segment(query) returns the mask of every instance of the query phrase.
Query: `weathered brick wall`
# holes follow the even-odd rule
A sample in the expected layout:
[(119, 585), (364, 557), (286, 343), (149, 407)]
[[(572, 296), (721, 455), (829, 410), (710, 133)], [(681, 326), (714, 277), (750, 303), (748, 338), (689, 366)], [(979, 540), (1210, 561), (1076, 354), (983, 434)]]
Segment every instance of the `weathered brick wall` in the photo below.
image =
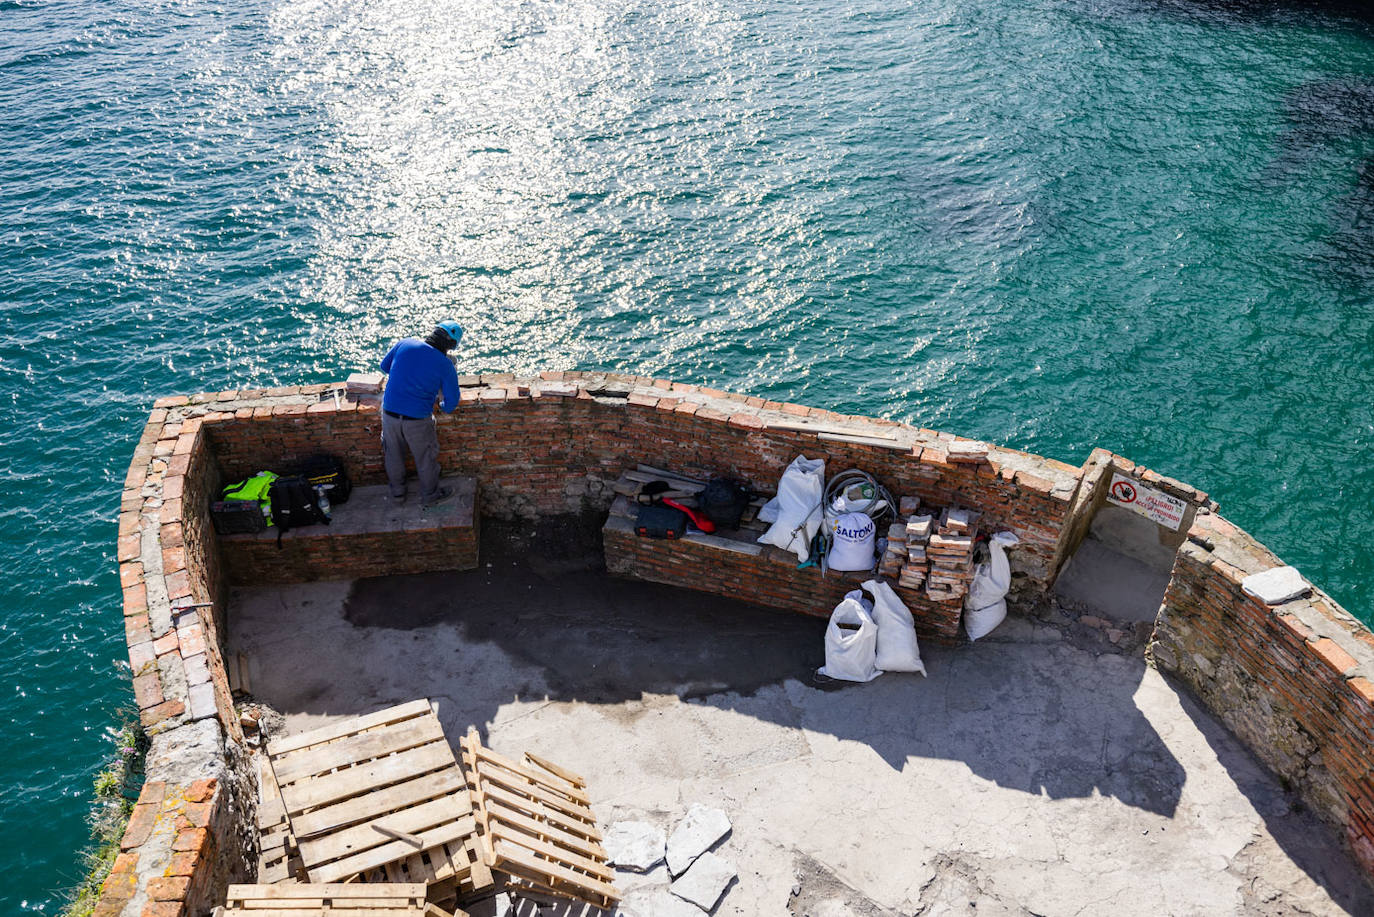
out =
[[(796, 556), (769, 546), (756, 553), (730, 550), (689, 540), (671, 541), (636, 537), (631, 523), (613, 518), (603, 530), (607, 566), (610, 573), (721, 595), (770, 607), (826, 618), (849, 591), (859, 589), (873, 574), (832, 571), (823, 576), (818, 568), (797, 569)], [(950, 603), (933, 603), (919, 590), (906, 589), (888, 582), (912, 613), (918, 635), (925, 640), (948, 645), (957, 638), (963, 599)]]
[[(1080, 470), (1053, 460), (993, 447), (988, 462), (976, 465), (950, 463), (945, 448), (952, 435), (649, 378), (548, 372), (537, 379), (518, 380), (508, 375), (465, 378), (464, 401), (453, 415), (439, 418), (441, 463), (446, 472), (478, 477), (482, 513), (508, 519), (608, 508), (612, 484), (622, 471), (643, 463), (691, 475), (732, 474), (771, 492), (784, 468), (798, 454), (825, 459), (830, 474), (855, 466), (871, 472), (896, 494), (915, 494), (936, 506), (960, 505), (983, 512), (980, 529), (1010, 528), (1022, 539), (1012, 554), (1012, 604), (1041, 595), (1053, 577), (1061, 533), (1078, 486)], [(379, 411), (375, 404), (336, 404), (326, 393), (324, 401), (236, 411), (234, 423), (213, 425), (210, 438), (226, 479), (238, 479), (324, 450), (341, 456), (353, 477), (364, 483), (382, 482)], [(769, 428), (768, 424), (801, 421), (866, 429), (895, 437), (894, 448), (820, 440), (814, 433)], [(608, 397), (591, 394), (615, 386), (628, 396)], [(314, 401), (320, 394), (312, 391), (301, 399)]]
[(260, 535), (235, 535), (221, 539), (221, 549), (233, 584), (283, 584), (453, 570), (469, 570), (478, 567), (479, 529), (476, 513), (465, 516), (465, 524), (448, 524), (432, 517), (412, 520), (403, 530), (341, 533), (334, 528), (318, 526), (293, 531), (278, 544), (272, 528)]
[(1320, 592), (1273, 607), (1245, 594), (1239, 585), (1245, 577), (1283, 564), (1279, 559), (1248, 535), (1214, 513), (1199, 512), (1179, 553), (1160, 612), (1150, 652), (1157, 666), (1178, 676), (1254, 753), (1287, 782), (1299, 790), (1313, 808), (1344, 831), (1352, 851), (1365, 868), (1374, 875), (1374, 736), (1374, 634)]

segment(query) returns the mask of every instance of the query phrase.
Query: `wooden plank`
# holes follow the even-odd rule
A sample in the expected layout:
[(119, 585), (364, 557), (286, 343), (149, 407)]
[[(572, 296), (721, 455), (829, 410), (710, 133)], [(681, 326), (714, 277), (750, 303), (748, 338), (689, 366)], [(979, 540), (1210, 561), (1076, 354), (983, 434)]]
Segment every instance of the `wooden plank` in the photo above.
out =
[(695, 495), (701, 493), (705, 488), (705, 483), (693, 482), (678, 478), (637, 471), (627, 471), (622, 476), (628, 479), (643, 484), (655, 481), (663, 481), (676, 490), (684, 491)]
[(439, 772), (422, 776), (296, 816), (291, 823), (296, 837), (301, 839), (381, 816), (388, 812), (405, 808), (442, 796), (460, 792), (458, 805), (468, 812), (472, 809), (471, 795), (465, 791), (466, 782), (459, 769), (455, 766)]
[(817, 423), (808, 423), (796, 421), (768, 420), (763, 424), (766, 429), (855, 437), (878, 440), (894, 441), (897, 437), (895, 435), (855, 428)]
[(586, 788), (586, 780), (581, 776), (536, 755), (527, 751), (523, 756), (530, 762), (571, 783), (580, 788)]
[(542, 788), (564, 795), (585, 805), (590, 805), (590, 800), (584, 790), (572, 783), (563, 780), (551, 774), (542, 774), (497, 753), (488, 748), (479, 746), (476, 753), (478, 759), (521, 777)]
[(864, 435), (841, 435), (826, 433), (819, 433), (818, 438), (823, 441), (850, 444), (864, 445), (903, 452), (910, 452), (914, 449), (912, 445), (892, 440)]
[[(352, 856), (306, 870), (312, 881), (338, 881), (395, 860), (401, 859), (414, 853), (414, 849), (410, 844), (400, 841), (392, 841), (383, 845)], [(476, 830), (475, 818), (468, 816), (419, 834), (426, 849), (439, 846), (471, 834)]]
[(381, 710), (374, 713), (352, 718), (296, 735), (275, 740), (268, 745), (268, 754), (275, 756), (298, 750), (365, 730), (401, 721), (433, 711), (428, 699), (421, 699)]
[(347, 736), (316, 747), (282, 755), (272, 754), (272, 766), (279, 784), (286, 785), (302, 779), (412, 748), (431, 742), (444, 740), (443, 730), (437, 718), (431, 714), (383, 729)]
[(649, 474), (657, 475), (662, 479), (666, 479), (670, 482), (679, 481), (700, 487), (704, 487), (707, 482), (700, 479), (641, 463), (636, 465), (636, 471)]
[(422, 843), (416, 844), (407, 838), (389, 837), (373, 828), (379, 825), (395, 832), (412, 835), (420, 835), (422, 831), (471, 816), (471, 808), (460, 805), (457, 795), (440, 798), (409, 808), (389, 813), (374, 820), (335, 832), (320, 835), (313, 839), (299, 841), (300, 852), (308, 874), (317, 865), (400, 840), (410, 846), (410, 852), (417, 852), (429, 845)]
[(343, 800), (443, 768), (456, 766), (452, 751), (445, 742), (436, 742), (391, 756), (284, 787), (282, 793), (288, 817), (294, 818), (307, 810)]
[(619, 893), (613, 885), (595, 876), (587, 875), (558, 863), (543, 859), (524, 849), (504, 842), (498, 838), (494, 845), (498, 862), (498, 868), (507, 869), (512, 866), (529, 871), (536, 875), (560, 880), (590, 893), (607, 899), (618, 900)]
[(288, 886), (257, 884), (234, 884), (227, 887), (226, 900), (231, 904), (245, 899), (286, 900), (297, 898), (317, 899), (345, 895), (350, 898), (384, 898), (425, 899), (426, 887), (419, 883), (362, 886), (351, 883), (310, 883)]
[(226, 909), (226, 914), (250, 914), (254, 917), (320, 917), (325, 913), (337, 913), (342, 917), (423, 917), (425, 912), (423, 904), (402, 908), (368, 907), (344, 910), (333, 909), (327, 912), (322, 907), (304, 908), (281, 906), (261, 909), (233, 908)]

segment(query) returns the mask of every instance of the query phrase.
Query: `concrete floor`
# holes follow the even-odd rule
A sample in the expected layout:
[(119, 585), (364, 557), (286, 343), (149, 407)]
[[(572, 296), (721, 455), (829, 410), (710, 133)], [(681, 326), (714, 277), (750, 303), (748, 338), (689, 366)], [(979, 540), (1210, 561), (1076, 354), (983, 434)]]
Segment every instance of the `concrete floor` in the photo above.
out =
[[(923, 648), (930, 676), (886, 675), (869, 684), (823, 692), (806, 685), (806, 675), (821, 663), (823, 622), (539, 561), (503, 562), (473, 572), (241, 591), (232, 608), (230, 647), (248, 655), (255, 698), (285, 716), (279, 731), (288, 734), (419, 697), (435, 699), (451, 742), (474, 723), (492, 748), (512, 755), (531, 750), (586, 775), (602, 824), (643, 819), (670, 831), (693, 802), (721, 807), (735, 826), (715, 852), (736, 864), (739, 874), (714, 913), (721, 915), (1126, 915), (1374, 913), (1374, 895), (1328, 831), (1305, 813), (1221, 726), (1135, 656), (1080, 637), (1074, 628), (1011, 620), (984, 642), (959, 648)], [(699, 915), (703, 912), (669, 895), (663, 868), (646, 876), (621, 873), (624, 915)], [(519, 914), (559, 913), (525, 901)]]

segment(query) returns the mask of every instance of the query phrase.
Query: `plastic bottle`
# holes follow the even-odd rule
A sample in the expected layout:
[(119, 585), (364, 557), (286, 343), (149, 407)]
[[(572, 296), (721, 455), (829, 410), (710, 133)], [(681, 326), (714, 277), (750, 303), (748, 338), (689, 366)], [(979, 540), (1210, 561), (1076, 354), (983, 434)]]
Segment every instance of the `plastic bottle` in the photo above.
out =
[(332, 507), (327, 495), (326, 491), (334, 486), (332, 485), (321, 484), (314, 487), (316, 494), (317, 505), (326, 520), (332, 519)]

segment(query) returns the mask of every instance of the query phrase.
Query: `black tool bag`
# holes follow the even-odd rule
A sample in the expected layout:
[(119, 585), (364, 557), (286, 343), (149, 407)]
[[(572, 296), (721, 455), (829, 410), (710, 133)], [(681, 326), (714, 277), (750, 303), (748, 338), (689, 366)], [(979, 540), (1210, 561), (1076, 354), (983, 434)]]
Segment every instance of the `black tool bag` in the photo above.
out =
[(738, 529), (742, 515), (753, 498), (752, 490), (741, 481), (731, 478), (712, 478), (698, 498), (698, 506), (701, 513), (719, 528)]
[(318, 454), (304, 460), (299, 467), (298, 474), (302, 477), (313, 487), (317, 485), (328, 485), (327, 497), (332, 505), (346, 503), (351, 493), (351, 484), (342, 461), (336, 456), (325, 454)]
[(639, 536), (660, 539), (679, 539), (685, 533), (688, 519), (687, 514), (678, 509), (662, 505), (647, 505), (639, 507), (635, 530)]
[(321, 510), (317, 502), (315, 490), (303, 476), (281, 477), (273, 482), (269, 493), (273, 522), (278, 528), (278, 546), (280, 547), (282, 534), (292, 529), (315, 524), (328, 524), (330, 520)]
[(256, 501), (235, 500), (216, 501), (211, 504), (211, 517), (215, 530), (219, 535), (250, 534), (265, 531), (268, 525), (260, 504)]

